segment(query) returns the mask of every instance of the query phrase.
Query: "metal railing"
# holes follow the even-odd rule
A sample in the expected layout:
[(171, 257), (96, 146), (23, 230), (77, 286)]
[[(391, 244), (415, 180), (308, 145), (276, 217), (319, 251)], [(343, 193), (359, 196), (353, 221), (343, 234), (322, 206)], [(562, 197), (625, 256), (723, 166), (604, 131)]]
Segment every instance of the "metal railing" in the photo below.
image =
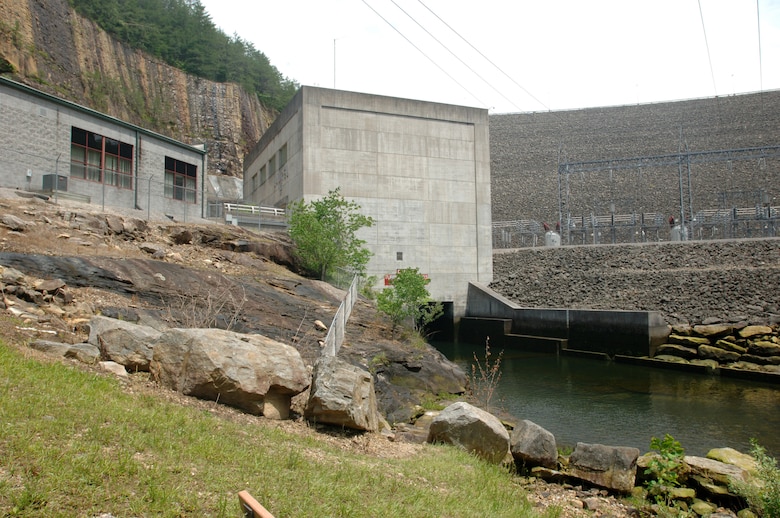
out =
[(280, 217), (284, 217), (286, 213), (285, 209), (274, 207), (267, 207), (242, 204), (228, 203), (223, 203), (224, 214), (262, 215), (268, 215)]
[(347, 323), (358, 297), (358, 289), (359, 277), (355, 275), (338, 309), (328, 330), (325, 340), (325, 345), (321, 355), (336, 356), (344, 340)]
[[(652, 212), (641, 213), (597, 215), (571, 217), (562, 222), (561, 233), (564, 244), (607, 244), (670, 240), (668, 215)], [(684, 227), (688, 239), (705, 240), (730, 238), (775, 237), (780, 233), (780, 207), (757, 206), (752, 207), (709, 209), (697, 211), (691, 220), (685, 222)], [(545, 233), (544, 226), (533, 220), (519, 220), (513, 221), (493, 222), (493, 248), (518, 248), (539, 246)]]

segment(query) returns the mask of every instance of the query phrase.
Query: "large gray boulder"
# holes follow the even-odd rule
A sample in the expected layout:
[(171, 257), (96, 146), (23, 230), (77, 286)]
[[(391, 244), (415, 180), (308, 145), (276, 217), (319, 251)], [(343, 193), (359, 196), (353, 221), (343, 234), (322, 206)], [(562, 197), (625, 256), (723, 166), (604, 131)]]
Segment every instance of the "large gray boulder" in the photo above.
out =
[(452, 444), (477, 455), (490, 462), (498, 464), (503, 461), (509, 451), (510, 438), (509, 434), (498, 418), (487, 412), (465, 402), (458, 402), (450, 405), (441, 412), (431, 423), (427, 441), (431, 443), (441, 443)]
[(307, 420), (366, 431), (377, 431), (379, 427), (379, 418), (373, 380), (370, 373), (333, 356), (322, 355), (317, 361), (314, 369), (309, 397), (304, 413)]
[(130, 372), (135, 372), (139, 371), (148, 372), (153, 355), (154, 344), (160, 336), (161, 332), (153, 328), (103, 316), (94, 316), (89, 323), (89, 334), (88, 343), (98, 347), (104, 360), (109, 360), (122, 365)]
[(219, 329), (171, 329), (162, 333), (153, 347), (154, 353), (150, 368), (153, 378), (162, 384), (183, 394), (222, 403), (242, 409), (250, 413), (277, 419), (286, 419), (289, 415), (291, 398), (305, 390), (310, 384), (309, 374), (296, 348), (259, 335), (245, 335)]
[(615, 447), (596, 444), (578, 443), (569, 458), (569, 474), (584, 481), (611, 490), (623, 493), (629, 493), (634, 487), (636, 475), (637, 461), (640, 452), (637, 448), (625, 447)]
[(536, 466), (541, 466), (553, 469), (557, 468), (557, 445), (553, 434), (530, 420), (522, 420), (513, 430), (510, 437), (510, 450), (515, 461), (531, 467)]

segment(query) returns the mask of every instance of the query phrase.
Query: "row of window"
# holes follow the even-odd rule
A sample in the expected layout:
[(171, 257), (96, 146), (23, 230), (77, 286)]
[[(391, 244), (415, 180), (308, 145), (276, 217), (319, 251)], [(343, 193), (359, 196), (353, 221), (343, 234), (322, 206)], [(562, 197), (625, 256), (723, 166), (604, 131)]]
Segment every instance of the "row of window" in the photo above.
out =
[(288, 153), (287, 142), (278, 150), (278, 152), (273, 154), (267, 163), (260, 168), (259, 177), (259, 183), (257, 174), (253, 175), (252, 180), (252, 190), (254, 190), (261, 185), (262, 185), (287, 163)]
[[(133, 189), (133, 146), (72, 126), (71, 140), (70, 176), (126, 189)], [(193, 203), (197, 202), (197, 166), (165, 156), (164, 195), (168, 198)]]

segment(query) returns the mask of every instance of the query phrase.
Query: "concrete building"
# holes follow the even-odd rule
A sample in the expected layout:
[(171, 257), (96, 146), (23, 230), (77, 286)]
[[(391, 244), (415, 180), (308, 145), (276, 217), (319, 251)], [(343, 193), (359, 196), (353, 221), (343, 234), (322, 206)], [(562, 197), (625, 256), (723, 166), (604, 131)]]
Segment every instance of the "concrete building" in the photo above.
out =
[(429, 291), (434, 299), (451, 303), (454, 316), (459, 317), (464, 312), (469, 280), (488, 283), (492, 280), (491, 209), (488, 110), (303, 86), (246, 158), (244, 168), (244, 198), (247, 203), (284, 207), (297, 200), (312, 201), (339, 187), (344, 198), (360, 205), (364, 214), (374, 217), (375, 225), (359, 234), (373, 254), (367, 273), (379, 277), (377, 288), (383, 287), (385, 276), (403, 268), (416, 267), (430, 278)]
[(136, 209), (145, 216), (151, 213), (167, 215), (181, 221), (205, 217), (207, 154), (203, 147), (194, 147), (16, 82), (0, 76), (0, 186), (45, 193), (56, 196), (112, 207)]

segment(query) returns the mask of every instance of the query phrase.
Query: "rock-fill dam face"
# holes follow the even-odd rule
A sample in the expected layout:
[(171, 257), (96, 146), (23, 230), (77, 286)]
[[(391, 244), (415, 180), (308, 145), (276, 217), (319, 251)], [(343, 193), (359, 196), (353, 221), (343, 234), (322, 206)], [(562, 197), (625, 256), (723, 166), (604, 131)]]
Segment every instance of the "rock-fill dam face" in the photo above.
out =
[(695, 325), (712, 321), (770, 325), (780, 323), (780, 239), (759, 239), (675, 242), (622, 245), (543, 247), (494, 252), (494, 280), (489, 287), (522, 306), (554, 308), (659, 311), (669, 325), (684, 323)]

